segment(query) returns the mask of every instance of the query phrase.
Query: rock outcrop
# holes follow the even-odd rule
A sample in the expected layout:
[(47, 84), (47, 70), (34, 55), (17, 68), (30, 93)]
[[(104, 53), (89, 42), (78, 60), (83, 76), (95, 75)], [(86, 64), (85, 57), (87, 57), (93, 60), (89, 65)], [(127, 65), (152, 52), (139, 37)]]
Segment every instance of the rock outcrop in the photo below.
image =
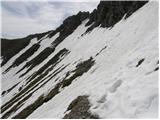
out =
[(138, 9), (148, 2), (149, 1), (115, 1), (117, 2), (113, 1), (101, 1), (96, 10), (95, 8), (91, 14), (90, 13), (88, 24), (87, 22), (86, 26), (92, 25), (87, 29), (87, 33), (88, 32), (92, 30), (96, 27), (100, 25), (102, 27), (112, 27), (125, 16), (125, 18), (127, 18), (131, 15)]

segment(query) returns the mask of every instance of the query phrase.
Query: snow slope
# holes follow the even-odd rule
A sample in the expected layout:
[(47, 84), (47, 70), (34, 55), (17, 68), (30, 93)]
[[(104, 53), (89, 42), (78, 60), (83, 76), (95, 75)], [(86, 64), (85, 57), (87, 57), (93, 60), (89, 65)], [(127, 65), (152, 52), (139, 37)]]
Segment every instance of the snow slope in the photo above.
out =
[[(81, 95), (88, 95), (91, 104), (90, 111), (95, 114), (96, 114), (101, 118), (158, 118), (158, 69), (157, 71), (158, 65), (158, 3), (153, 1), (146, 4), (127, 19), (123, 19), (112, 28), (105, 28), (97, 27), (90, 32), (81, 36), (88, 27), (85, 27), (86, 20), (70, 35), (59, 45), (56, 48), (54, 52), (47, 59), (30, 71), (24, 76), (19, 79), (19, 77), (23, 71), (15, 75), (15, 73), (23, 67), (25, 63), (13, 68), (8, 72), (2, 75), (2, 91), (7, 89), (19, 82), (20, 82), (12, 91), (2, 97), (2, 104), (3, 104), (10, 100), (18, 91), (19, 87), (26, 84), (26, 78), (42, 67), (46, 63), (61, 50), (65, 48), (71, 52), (65, 56), (45, 77), (35, 88), (41, 85), (46, 81), (49, 80), (46, 84), (32, 94), (30, 98), (26, 100), (22, 106), (15, 112), (10, 115), (9, 118), (13, 117), (19, 113), (28, 106), (33, 103), (42, 95), (46, 95), (65, 77), (67, 72), (75, 69), (77, 63), (87, 60), (92, 56), (95, 61), (95, 63), (90, 70), (74, 80), (72, 82), (68, 87), (61, 88), (59, 93), (55, 95), (52, 99), (38, 107), (33, 113), (28, 116), (28, 118), (62, 118), (65, 116), (67, 108), (74, 99)], [(31, 59), (37, 55), (55, 39), (58, 35), (56, 34), (52, 39), (44, 38), (42, 46), (28, 59)], [(2, 67), (3, 72), (11, 63), (11, 61), (31, 47), (29, 44), (28, 47), (24, 49), (7, 63), (7, 64)], [(55, 70), (67, 66), (50, 80), (49, 79)], [(3, 116), (11, 107), (2, 114)], [(72, 76), (71, 73), (68, 77)]]

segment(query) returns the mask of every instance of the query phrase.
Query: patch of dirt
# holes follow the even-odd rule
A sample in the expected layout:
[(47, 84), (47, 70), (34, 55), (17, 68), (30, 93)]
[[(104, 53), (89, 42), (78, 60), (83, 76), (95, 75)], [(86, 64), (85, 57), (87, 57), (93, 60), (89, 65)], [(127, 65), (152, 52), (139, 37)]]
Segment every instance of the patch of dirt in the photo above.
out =
[(93, 114), (89, 111), (90, 105), (88, 98), (88, 96), (78, 96), (75, 100), (74, 99), (68, 107), (67, 110), (68, 112), (69, 110), (71, 111), (62, 118), (66, 119), (97, 119), (99, 118), (98, 115), (95, 115)]

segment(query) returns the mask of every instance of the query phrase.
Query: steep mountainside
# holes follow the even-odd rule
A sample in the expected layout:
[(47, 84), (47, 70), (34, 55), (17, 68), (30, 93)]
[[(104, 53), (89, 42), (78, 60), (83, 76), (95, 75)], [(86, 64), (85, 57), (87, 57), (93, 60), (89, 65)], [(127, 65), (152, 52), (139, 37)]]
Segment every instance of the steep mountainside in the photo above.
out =
[(158, 2), (136, 1), (101, 1), (97, 7), (92, 13), (86, 12), (80, 12), (75, 15), (71, 16), (64, 20), (62, 25), (60, 25), (57, 29), (43, 33), (35, 34), (22, 38), (13, 40), (1, 39), (2, 49), (1, 59), (2, 77), (1, 81), (2, 85), (1, 100), (2, 100), (1, 111), (1, 118), (154, 118), (158, 117), (158, 72), (159, 68), (158, 51)]

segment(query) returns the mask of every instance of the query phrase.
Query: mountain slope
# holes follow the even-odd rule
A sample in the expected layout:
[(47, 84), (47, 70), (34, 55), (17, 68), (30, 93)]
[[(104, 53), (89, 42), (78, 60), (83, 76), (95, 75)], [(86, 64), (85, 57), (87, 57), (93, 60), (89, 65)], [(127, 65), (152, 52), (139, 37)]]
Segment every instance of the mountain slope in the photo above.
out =
[[(84, 12), (80, 12), (76, 15), (70, 17), (65, 20), (62, 25), (55, 30), (40, 34), (35, 34), (27, 39), (29, 42), (21, 48), (10, 54), (10, 52), (5, 52), (2, 55), (2, 98), (2, 105), (1, 110), (2, 114), (2, 118), (146, 118), (150, 117), (154, 118), (158, 116), (158, 47), (158, 6), (157, 2), (145, 2), (147, 1), (142, 2), (100, 2), (97, 8), (92, 13)], [(2, 46), (5, 45), (3, 51), (7, 50), (6, 45), (2, 41)], [(118, 18), (113, 17), (118, 15)], [(128, 8), (126, 8), (126, 3)]]

